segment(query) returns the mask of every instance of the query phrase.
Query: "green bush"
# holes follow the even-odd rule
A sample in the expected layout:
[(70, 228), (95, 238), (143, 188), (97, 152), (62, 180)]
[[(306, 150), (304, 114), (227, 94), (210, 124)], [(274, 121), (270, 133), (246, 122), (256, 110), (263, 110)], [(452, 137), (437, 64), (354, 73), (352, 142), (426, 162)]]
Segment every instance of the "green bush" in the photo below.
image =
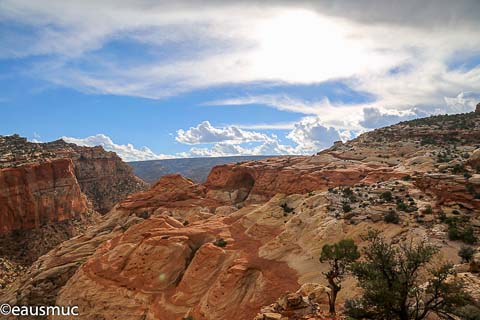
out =
[(353, 194), (353, 190), (352, 192), (351, 188), (347, 187), (343, 189), (342, 192), (345, 197), (351, 197)]
[(402, 211), (407, 211), (408, 208), (406, 204), (402, 201), (397, 201), (397, 210)]
[(286, 203), (283, 203), (280, 205), (285, 213), (291, 213), (294, 209), (289, 207)]
[(472, 304), (472, 305), (465, 306), (461, 308), (459, 308), (457, 315), (461, 317), (461, 319), (468, 320), (480, 320), (480, 308)]
[(222, 238), (216, 240), (212, 243), (215, 245), (219, 247), (226, 247), (227, 243), (227, 241), (226, 241)]
[(390, 191), (386, 191), (384, 192), (380, 195), (381, 199), (386, 200), (384, 201), (391, 202), (393, 200), (392, 193)]
[[(357, 319), (376, 319), (421, 320), (434, 316), (435, 319), (457, 319), (458, 310), (467, 306), (471, 305), (471, 298), (467, 292), (463, 290), (463, 283), (459, 281), (449, 281), (450, 277), (455, 271), (451, 263), (437, 263), (433, 265), (432, 260), (438, 252), (438, 248), (423, 242), (417, 243), (409, 241), (398, 244), (383, 238), (378, 231), (370, 231), (367, 236), (362, 236), (362, 240), (367, 241), (368, 245), (364, 249), (363, 259), (352, 263), (350, 269), (358, 284), (362, 290), (360, 294), (346, 303), (344, 312), (347, 316)], [(419, 290), (422, 285), (426, 287)]]
[(397, 224), (399, 223), (399, 216), (394, 210), (390, 210), (389, 212), (384, 215), (384, 220), (386, 223), (390, 223)]
[(458, 253), (459, 257), (462, 259), (462, 262), (466, 262), (466, 263), (470, 262), (472, 257), (475, 252), (475, 249), (471, 247), (467, 246), (463, 246), (459, 249)]
[(448, 235), (449, 239), (454, 241), (457, 240), (462, 241), (469, 244), (473, 244), (476, 243), (477, 239), (474, 233), (474, 230), (471, 224), (464, 222), (460, 224), (458, 219), (452, 218), (448, 218), (444, 221), (448, 224)]

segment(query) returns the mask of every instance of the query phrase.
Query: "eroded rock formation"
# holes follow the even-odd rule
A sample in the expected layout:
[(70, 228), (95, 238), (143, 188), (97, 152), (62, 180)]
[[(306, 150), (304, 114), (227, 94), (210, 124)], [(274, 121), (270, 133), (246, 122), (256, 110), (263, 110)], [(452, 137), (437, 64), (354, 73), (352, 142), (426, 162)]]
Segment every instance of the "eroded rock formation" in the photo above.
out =
[(0, 233), (9, 233), (14, 230), (34, 229), (49, 223), (63, 221), (84, 214), (87, 210), (87, 199), (82, 193), (75, 177), (72, 160), (68, 159), (55, 159), (39, 163), (34, 163), (16, 167), (0, 169), (0, 214), (1, 220)]
[[(396, 242), (410, 240), (428, 242), (440, 247), (440, 257), (459, 263), (457, 252), (463, 242), (449, 237), (453, 225), (457, 233), (468, 227), (474, 236), (480, 237), (478, 173), (474, 161), (480, 135), (480, 116), (475, 113), (465, 115), (440, 116), (403, 123), (365, 134), (354, 140), (336, 145), (311, 157), (287, 157), (222, 166), (214, 169), (205, 184), (199, 185), (178, 175), (164, 176), (151, 189), (131, 195), (103, 216), (99, 224), (89, 228), (84, 234), (66, 241), (38, 260), (25, 275), (0, 296), (0, 300), (14, 304), (31, 305), (46, 304), (79, 305), (82, 319), (115, 319), (121, 315), (122, 319), (179, 319), (190, 316), (196, 319), (278, 319), (298, 316), (322, 319), (322, 310), (326, 310), (324, 292), (326, 265), (318, 261), (322, 245), (350, 237), (362, 247), (362, 235), (373, 228), (382, 230), (385, 237)], [(354, 280), (347, 277), (338, 296), (338, 305), (359, 293)], [(465, 279), (469, 292), (478, 291), (478, 274), (467, 268), (460, 273), (458, 279)], [(307, 287), (319, 294), (310, 297)], [(392, 213), (397, 217), (393, 220), (387, 219)]]
[(82, 191), (92, 203), (95, 210), (101, 213), (106, 213), (117, 203), (131, 193), (145, 189), (149, 185), (133, 175), (133, 170), (113, 152), (107, 152), (101, 147), (82, 147), (59, 140), (47, 143), (32, 143), (17, 135), (10, 136), (0, 136), (0, 168), (8, 168), (41, 163), (53, 159), (72, 159), (74, 173)]

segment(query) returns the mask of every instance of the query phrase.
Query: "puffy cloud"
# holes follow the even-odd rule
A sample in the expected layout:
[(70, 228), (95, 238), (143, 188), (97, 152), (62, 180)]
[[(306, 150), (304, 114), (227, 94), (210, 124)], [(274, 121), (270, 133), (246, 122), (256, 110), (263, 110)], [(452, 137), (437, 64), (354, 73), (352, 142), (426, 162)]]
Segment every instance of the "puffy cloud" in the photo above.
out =
[(244, 130), (232, 129), (232, 127), (228, 127), (221, 129), (213, 127), (208, 122), (204, 122), (193, 128), (190, 128), (188, 131), (178, 130), (177, 141), (187, 144), (213, 144), (213, 147), (193, 147), (187, 152), (180, 154), (183, 156), (215, 156), (238, 155), (265, 155), (312, 154), (330, 146), (334, 141), (341, 140), (345, 141), (356, 136), (359, 131), (341, 130), (325, 125), (318, 117), (305, 117), (293, 125), (293, 127), (285, 137), (292, 141), (296, 145), (282, 144), (276, 135), (272, 136)]
[(175, 158), (175, 156), (160, 154), (156, 154), (151, 150), (149, 148), (145, 147), (139, 149), (135, 148), (132, 144), (120, 145), (122, 144), (115, 144), (111, 139), (111, 138), (103, 134), (96, 134), (98, 135), (91, 136), (84, 138), (64, 137), (66, 136), (61, 137), (64, 141), (76, 144), (80, 146), (87, 146), (91, 147), (96, 146), (102, 146), (105, 150), (114, 152), (125, 161), (138, 161), (147, 160), (162, 159)]
[(332, 145), (334, 141), (343, 140), (342, 137), (347, 137), (351, 134), (347, 133), (342, 134), (336, 128), (325, 126), (319, 118), (315, 117), (306, 117), (296, 124), (295, 125), (293, 130), (288, 133), (287, 138), (291, 139), (298, 145), (297, 149), (301, 150), (304, 153), (312, 153), (317, 152)]
[(216, 128), (211, 125), (209, 121), (204, 121), (195, 127), (192, 127), (187, 130), (181, 129), (177, 131), (177, 135), (175, 139), (179, 142), (192, 145), (197, 144), (219, 143), (221, 142), (240, 143), (258, 141), (270, 141), (273, 139), (265, 134), (252, 131), (243, 130), (235, 126), (229, 126), (222, 128)]
[(401, 111), (395, 110), (385, 110), (381, 108), (368, 107), (363, 109), (364, 119), (359, 123), (363, 126), (367, 128), (377, 128), (391, 125), (397, 123), (401, 121), (411, 120), (419, 117), (423, 117), (427, 115), (426, 113), (422, 111), (417, 109), (405, 110)]
[(471, 112), (475, 110), (476, 106), (480, 101), (480, 93), (468, 92), (461, 92), (458, 96), (453, 98), (445, 97), (445, 100), (447, 107), (446, 113), (462, 113)]
[(288, 145), (283, 145), (276, 141), (268, 141), (252, 147), (239, 145), (240, 144), (218, 143), (209, 148), (205, 147), (206, 148), (193, 147), (187, 152), (180, 153), (179, 156), (186, 157), (217, 157), (224, 156), (247, 155), (289, 155), (298, 154), (298, 150)]

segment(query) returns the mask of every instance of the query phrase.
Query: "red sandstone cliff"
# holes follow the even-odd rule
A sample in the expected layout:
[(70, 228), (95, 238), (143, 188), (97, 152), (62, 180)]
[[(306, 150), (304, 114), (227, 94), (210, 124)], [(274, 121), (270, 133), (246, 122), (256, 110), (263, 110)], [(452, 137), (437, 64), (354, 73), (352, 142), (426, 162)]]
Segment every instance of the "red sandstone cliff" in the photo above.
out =
[(63, 221), (87, 212), (87, 199), (82, 193), (75, 177), (72, 160), (68, 159), (57, 159), (40, 163), (36, 163), (13, 168), (0, 169), (0, 233), (8, 233), (14, 230), (33, 229), (49, 223)]
[(92, 203), (95, 210), (101, 213), (106, 213), (116, 204), (124, 199), (130, 194), (147, 188), (148, 184), (135, 176), (131, 167), (120, 159), (116, 153), (105, 151), (101, 146), (91, 147), (84, 147), (66, 143), (62, 140), (52, 142), (43, 144), (45, 149), (55, 153), (59, 157), (71, 158), (74, 164), (75, 174), (80, 185), (82, 192), (86, 194), (88, 198)]
[(82, 191), (92, 203), (95, 210), (101, 213), (106, 213), (116, 204), (132, 193), (145, 189), (149, 186), (140, 179), (134, 176), (132, 168), (121, 160), (114, 152), (107, 152), (101, 147), (82, 147), (59, 140), (46, 143), (32, 143), (17, 135), (0, 137), (0, 168), (16, 167), (36, 163), (41, 163), (50, 159), (72, 159), (74, 173)]

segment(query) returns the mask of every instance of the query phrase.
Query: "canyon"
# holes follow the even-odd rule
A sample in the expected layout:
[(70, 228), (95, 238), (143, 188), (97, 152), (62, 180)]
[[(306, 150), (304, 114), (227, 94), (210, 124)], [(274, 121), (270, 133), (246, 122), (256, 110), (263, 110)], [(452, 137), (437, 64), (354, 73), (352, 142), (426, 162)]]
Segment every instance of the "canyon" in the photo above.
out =
[[(118, 162), (114, 154), (103, 157), (101, 148), (86, 149), (58, 141), (30, 147), (29, 157), (7, 155), (0, 158), (2, 198), (2, 230), (35, 229), (44, 222), (59, 222), (85, 213), (89, 207), (104, 214), (93, 214), (88, 226), (42, 255), (0, 292), (0, 301), (16, 305), (78, 305), (81, 319), (327, 319), (327, 284), (323, 274), (328, 266), (318, 260), (323, 246), (350, 237), (361, 247), (365, 245), (362, 236), (371, 229), (381, 230), (384, 237), (397, 243), (410, 239), (434, 244), (440, 248), (439, 256), (454, 262), (458, 279), (466, 279), (466, 287), (480, 308), (480, 257), (477, 253), (470, 264), (462, 263), (456, 253), (468, 238), (462, 238), (467, 229), (476, 240), (480, 235), (480, 111), (466, 114), (437, 116), (405, 122), (368, 132), (348, 142), (337, 142), (330, 148), (311, 156), (287, 156), (220, 165), (213, 168), (204, 183), (200, 184), (177, 174), (163, 176), (149, 188)], [(338, 298), (340, 311), (343, 302), (359, 293), (355, 280), (347, 276)], [(399, 218), (394, 224), (385, 217), (393, 212)], [(469, 245), (478, 250), (478, 239)], [(452, 225), (459, 234), (452, 239)], [(48, 176), (49, 184), (38, 182)]]
[[(102, 214), (108, 211), (117, 203), (133, 192), (147, 188), (148, 184), (133, 175), (133, 170), (114, 153), (104, 151), (102, 147), (82, 147), (59, 140), (47, 143), (33, 143), (17, 135), (0, 137), (0, 255), (10, 269), (20, 269), (29, 265), (39, 257), (63, 241), (82, 233), (91, 225), (96, 223)], [(0, 281), (0, 287), (4, 286), (10, 281)], [(1, 269), (0, 273), (10, 271)]]

